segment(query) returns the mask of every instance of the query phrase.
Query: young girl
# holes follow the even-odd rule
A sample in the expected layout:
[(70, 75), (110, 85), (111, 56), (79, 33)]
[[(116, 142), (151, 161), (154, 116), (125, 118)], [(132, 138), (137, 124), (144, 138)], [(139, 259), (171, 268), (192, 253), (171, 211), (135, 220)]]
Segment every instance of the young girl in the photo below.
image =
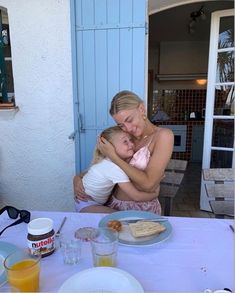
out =
[[(109, 159), (104, 156), (96, 146), (94, 158), (92, 164), (87, 173), (83, 176), (82, 181), (85, 191), (88, 196), (88, 201), (75, 201), (76, 212), (113, 212), (116, 210), (109, 207), (103, 206), (107, 201), (115, 185), (118, 184), (119, 189), (132, 200), (137, 201), (147, 201), (156, 198), (156, 192), (149, 193), (138, 190), (130, 181), (128, 177), (121, 168), (116, 165)], [(118, 126), (114, 126), (102, 131), (101, 136), (111, 143), (119, 157), (129, 163), (131, 163), (131, 159), (134, 153), (134, 145), (129, 134), (121, 130)], [(136, 158), (133, 158), (133, 161), (136, 165)]]

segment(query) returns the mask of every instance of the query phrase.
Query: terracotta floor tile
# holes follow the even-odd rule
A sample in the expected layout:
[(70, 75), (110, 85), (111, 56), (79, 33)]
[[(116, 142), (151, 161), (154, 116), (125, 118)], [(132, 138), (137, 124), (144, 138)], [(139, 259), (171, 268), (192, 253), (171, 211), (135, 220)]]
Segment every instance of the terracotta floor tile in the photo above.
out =
[[(174, 200), (173, 199), (172, 215), (186, 217), (184, 216), (191, 217), (200, 217), (200, 214), (203, 218), (205, 215), (204, 213), (199, 213), (201, 212), (199, 208), (200, 196), (201, 173), (201, 163), (190, 163), (189, 161), (185, 175), (178, 192)], [(210, 215), (206, 215), (208, 217)]]
[(199, 211), (190, 211), (190, 212), (191, 217), (200, 218), (211, 218), (210, 214), (209, 212)]
[(173, 211), (172, 214), (172, 216), (181, 217), (191, 217), (191, 214), (189, 212), (183, 211)]

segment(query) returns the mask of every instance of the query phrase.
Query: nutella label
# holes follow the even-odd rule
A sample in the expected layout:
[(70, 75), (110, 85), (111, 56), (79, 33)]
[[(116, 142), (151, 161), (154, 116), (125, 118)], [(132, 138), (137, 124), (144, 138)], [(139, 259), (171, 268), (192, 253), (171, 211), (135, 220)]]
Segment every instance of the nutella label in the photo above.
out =
[(36, 241), (34, 241), (28, 240), (28, 247), (32, 255), (38, 255), (38, 254), (42, 255), (47, 254), (53, 251), (54, 251), (55, 247), (55, 237), (54, 235), (47, 238)]

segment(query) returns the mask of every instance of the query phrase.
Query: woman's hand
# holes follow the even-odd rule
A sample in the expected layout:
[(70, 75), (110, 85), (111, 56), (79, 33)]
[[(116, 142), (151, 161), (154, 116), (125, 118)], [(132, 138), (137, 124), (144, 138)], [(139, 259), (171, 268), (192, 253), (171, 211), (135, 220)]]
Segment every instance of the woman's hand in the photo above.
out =
[(74, 192), (74, 197), (75, 201), (79, 202), (79, 200), (84, 201), (88, 201), (89, 197), (86, 194), (83, 186), (82, 179), (79, 175), (75, 175), (77, 176), (74, 176), (73, 180)]
[(101, 153), (106, 157), (110, 158), (112, 161), (117, 155), (115, 151), (115, 149), (112, 144), (103, 137), (101, 137), (99, 136), (97, 140), (97, 146)]

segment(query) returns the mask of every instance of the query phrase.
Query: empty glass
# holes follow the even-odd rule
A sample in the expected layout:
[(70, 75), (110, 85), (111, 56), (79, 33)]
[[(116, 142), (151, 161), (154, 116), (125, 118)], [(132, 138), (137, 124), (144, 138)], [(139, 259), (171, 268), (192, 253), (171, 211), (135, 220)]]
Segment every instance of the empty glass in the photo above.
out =
[(63, 257), (63, 260), (65, 264), (68, 264), (73, 265), (79, 263), (80, 258), (81, 254), (81, 241), (73, 236), (71, 235), (66, 235), (62, 234), (61, 236), (60, 234), (60, 246)]

